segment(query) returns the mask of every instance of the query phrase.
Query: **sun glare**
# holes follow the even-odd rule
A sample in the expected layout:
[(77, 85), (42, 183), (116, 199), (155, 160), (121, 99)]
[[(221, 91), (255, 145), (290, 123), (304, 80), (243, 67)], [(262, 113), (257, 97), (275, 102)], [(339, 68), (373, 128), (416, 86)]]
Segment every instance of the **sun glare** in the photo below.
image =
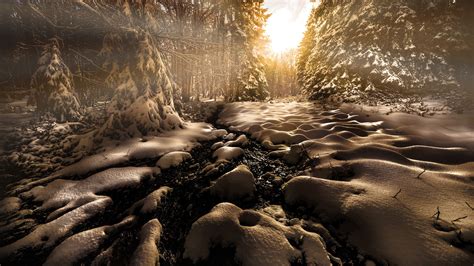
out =
[(266, 29), (267, 34), (270, 38), (272, 51), (276, 53), (281, 53), (291, 49), (297, 48), (303, 37), (307, 20), (310, 14), (313, 4), (308, 0), (267, 0), (265, 4), (271, 14), (272, 14), (268, 21)]

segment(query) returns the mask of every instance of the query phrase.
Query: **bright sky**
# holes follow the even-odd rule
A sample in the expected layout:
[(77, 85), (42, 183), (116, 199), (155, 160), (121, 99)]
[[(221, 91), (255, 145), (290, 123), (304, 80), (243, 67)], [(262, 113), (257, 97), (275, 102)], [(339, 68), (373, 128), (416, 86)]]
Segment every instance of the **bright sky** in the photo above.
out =
[[(264, 4), (272, 15), (268, 20), (267, 33), (271, 41), (271, 47), (274, 52), (280, 53), (293, 48), (297, 48), (304, 35), (307, 20), (310, 14), (313, 4), (308, 0), (265, 0)], [(319, 0), (316, 0), (315, 6), (319, 4)]]

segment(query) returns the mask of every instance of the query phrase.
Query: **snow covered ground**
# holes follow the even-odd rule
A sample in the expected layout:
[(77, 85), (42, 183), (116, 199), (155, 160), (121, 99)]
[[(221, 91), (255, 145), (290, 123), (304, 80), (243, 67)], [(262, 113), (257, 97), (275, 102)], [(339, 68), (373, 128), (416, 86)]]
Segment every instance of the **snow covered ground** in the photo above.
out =
[(117, 143), (60, 170), (38, 179), (25, 179), (8, 188), (9, 196), (0, 202), (0, 263), (28, 265), (115, 264), (153, 265), (157, 263), (178, 265), (198, 263), (216, 265), (240, 263), (244, 265), (338, 265), (342, 263), (394, 265), (471, 265), (474, 260), (474, 130), (470, 114), (427, 118), (397, 113), (388, 115), (358, 106), (343, 105), (339, 110), (327, 110), (314, 103), (234, 103), (225, 105), (217, 122), (219, 129), (204, 123), (189, 123), (183, 128), (152, 137), (136, 138)]
[(473, 212), (474, 198), (474, 137), (472, 125), (473, 117), (455, 116), (436, 118), (424, 118), (400, 114), (386, 116), (367, 113), (359, 110), (347, 113), (339, 110), (326, 111), (311, 103), (269, 104), (235, 103), (226, 106), (220, 117), (220, 121), (232, 130), (246, 132), (259, 141), (276, 156), (295, 163), (294, 158), (308, 157), (314, 162), (305, 171), (304, 176), (295, 177), (283, 186), (285, 203), (293, 207), (306, 206), (326, 223), (337, 224), (338, 232), (347, 236), (348, 243), (381, 263), (400, 265), (446, 265), (451, 264), (468, 265), (473, 262), (474, 224)]

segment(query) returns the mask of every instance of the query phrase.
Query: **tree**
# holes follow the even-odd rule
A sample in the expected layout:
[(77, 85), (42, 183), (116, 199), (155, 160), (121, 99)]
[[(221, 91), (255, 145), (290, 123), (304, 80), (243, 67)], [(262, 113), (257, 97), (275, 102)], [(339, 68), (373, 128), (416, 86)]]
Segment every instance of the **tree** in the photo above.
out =
[(388, 1), (339, 1), (323, 0), (320, 6), (313, 11), (309, 20), (306, 33), (299, 52), (298, 69), (299, 83), (313, 100), (331, 97), (335, 95), (346, 101), (356, 101), (360, 99), (374, 99), (374, 94), (421, 95), (432, 95), (445, 99), (447, 94), (462, 97), (472, 84), (469, 80), (472, 76), (472, 31), (463, 18), (470, 11), (457, 1), (441, 0), (411, 1), (406, 0)]
[(53, 38), (48, 43), (43, 46), (43, 51), (38, 62), (38, 68), (32, 78), (31, 85), (33, 89), (33, 97), (36, 103), (38, 112), (43, 113), (51, 113), (58, 121), (77, 120), (80, 115), (80, 106), (74, 88), (73, 80), (70, 70), (62, 60), (60, 50), (60, 43), (57, 38)]
[(233, 41), (234, 55), (234, 63), (241, 62), (241, 64), (237, 64), (236, 79), (233, 83), (233, 92), (229, 99), (235, 101), (249, 101), (264, 100), (269, 96), (268, 89), (268, 84), (265, 75), (263, 61), (261, 54), (264, 46), (267, 42), (265, 37), (263, 28), (269, 16), (266, 9), (263, 8), (262, 1), (238, 1), (234, 3), (234, 19), (232, 22), (231, 29)]
[[(174, 106), (173, 94), (177, 89), (176, 85), (170, 78), (169, 70), (164, 62), (156, 40), (151, 33), (159, 26), (155, 16), (158, 6), (155, 1), (145, 1), (137, 2), (129, 0), (121, 2), (118, 7), (128, 22), (128, 27), (120, 28), (116, 31), (108, 34), (104, 37), (104, 45), (101, 53), (107, 58), (104, 67), (110, 71), (105, 83), (116, 90), (108, 109), (110, 117), (105, 127), (101, 131), (107, 135), (112, 134), (113, 137), (141, 136), (160, 133), (164, 130), (176, 129), (182, 125), (182, 121)], [(107, 130), (111, 125), (113, 130)]]

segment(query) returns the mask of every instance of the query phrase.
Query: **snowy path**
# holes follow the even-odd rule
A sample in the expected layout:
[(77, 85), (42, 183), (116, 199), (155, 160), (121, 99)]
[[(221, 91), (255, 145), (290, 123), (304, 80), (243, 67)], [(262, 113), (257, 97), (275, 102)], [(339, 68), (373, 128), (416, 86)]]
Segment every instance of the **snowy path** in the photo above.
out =
[[(133, 264), (139, 262), (152, 265), (158, 260), (164, 265), (185, 265), (199, 262), (209, 265), (223, 265), (233, 258), (247, 265), (290, 265), (356, 263), (423, 264), (448, 261), (463, 264), (473, 260), (473, 244), (474, 221), (468, 205), (474, 206), (474, 152), (468, 148), (453, 148), (446, 142), (403, 133), (403, 128), (386, 127), (381, 121), (370, 121), (369, 117), (350, 115), (337, 110), (328, 111), (309, 103), (267, 104), (238, 103), (227, 105), (220, 116), (219, 124), (232, 133), (226, 134), (221, 130), (204, 132), (216, 136), (200, 141), (201, 145), (176, 145), (190, 153), (173, 152), (172, 145), (160, 153), (152, 152), (165, 139), (132, 140), (128, 149), (115, 148), (102, 155), (88, 158), (45, 179), (23, 182), (13, 190), (12, 196), (0, 203), (0, 261), (4, 264), (35, 265), (39, 262), (48, 264)], [(174, 132), (180, 139), (197, 140), (195, 130)], [(439, 218), (431, 218), (438, 206), (440, 211)], [(174, 138), (171, 133), (165, 143), (186, 143), (169, 141)], [(85, 164), (88, 170), (74, 175)], [(108, 161), (103, 168), (101, 160)]]

